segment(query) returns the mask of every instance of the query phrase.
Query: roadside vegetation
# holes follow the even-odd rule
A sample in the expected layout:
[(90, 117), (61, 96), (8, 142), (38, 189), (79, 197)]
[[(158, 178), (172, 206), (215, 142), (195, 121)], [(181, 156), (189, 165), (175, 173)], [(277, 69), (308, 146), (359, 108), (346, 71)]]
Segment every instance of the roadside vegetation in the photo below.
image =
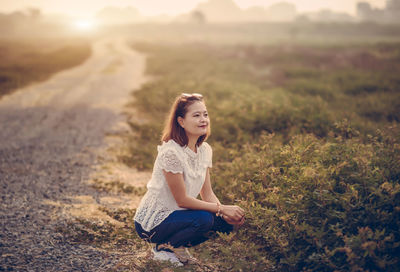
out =
[(208, 141), (214, 149), (214, 165), (211, 176), (217, 194), (224, 203), (241, 205), (247, 212), (247, 221), (243, 227), (229, 236), (222, 236), (196, 248), (195, 253), (205, 264), (209, 264), (217, 271), (397, 271), (400, 266), (400, 127), (400, 43), (386, 43), (339, 45), (219, 45), (202, 43), (172, 44), (136, 43), (132, 46), (148, 55), (148, 73), (155, 78), (133, 94), (133, 105), (143, 119), (139, 122), (129, 121), (133, 132), (127, 144), (131, 154), (119, 158), (126, 164), (144, 170), (151, 170), (154, 161), (164, 119), (173, 99), (182, 92), (199, 92), (204, 95), (211, 118), (212, 135)]
[(86, 41), (58, 41), (52, 40), (46, 41), (42, 40), (38, 41), (25, 40), (21, 39), (11, 40), (4, 39), (0, 41), (0, 98), (6, 94), (8, 94), (17, 89), (34, 82), (47, 80), (52, 75), (58, 72), (80, 64), (89, 57), (91, 53), (90, 44)]
[[(150, 244), (141, 240), (134, 231), (134, 209), (96, 203), (94, 211), (110, 219), (101, 221), (83, 217), (68, 219), (67, 225), (59, 227), (58, 232), (73, 243), (89, 245), (120, 256), (120, 263), (112, 271), (400, 271), (400, 73), (400, 46), (397, 26), (309, 24), (301, 25), (282, 24), (218, 25), (176, 25), (172, 28), (165, 25), (138, 25), (109, 31), (135, 37), (131, 47), (148, 55), (147, 73), (153, 79), (133, 93), (131, 104), (134, 114), (129, 122), (131, 132), (118, 156), (120, 162), (143, 171), (151, 171), (160, 139), (164, 119), (174, 98), (182, 92), (199, 92), (204, 95), (211, 119), (212, 134), (209, 141), (214, 150), (212, 177), (215, 191), (223, 203), (241, 205), (247, 212), (246, 225), (229, 235), (222, 235), (190, 250), (202, 263), (179, 268), (150, 260)], [(0, 97), (32, 82), (46, 79), (54, 73), (81, 63), (91, 54), (87, 42), (39, 43), (1, 40), (0, 45)], [(122, 198), (136, 198), (144, 194), (146, 188), (123, 182), (114, 172), (109, 172), (110, 180), (102, 177), (93, 180), (92, 187)]]

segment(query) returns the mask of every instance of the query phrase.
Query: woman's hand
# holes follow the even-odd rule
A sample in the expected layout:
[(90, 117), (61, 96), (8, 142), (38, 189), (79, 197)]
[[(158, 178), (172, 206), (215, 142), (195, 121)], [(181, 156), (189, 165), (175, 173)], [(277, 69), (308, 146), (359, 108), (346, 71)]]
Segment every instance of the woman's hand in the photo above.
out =
[(237, 225), (242, 225), (244, 222), (244, 215), (245, 215), (244, 211), (241, 207), (234, 205), (221, 205), (221, 212), (223, 216), (223, 217), (227, 223)]
[(229, 218), (228, 217), (223, 215), (222, 217), (228, 224), (241, 226), (242, 225), (243, 225), (245, 221), (245, 217), (243, 216), (241, 220), (237, 221), (235, 221)]

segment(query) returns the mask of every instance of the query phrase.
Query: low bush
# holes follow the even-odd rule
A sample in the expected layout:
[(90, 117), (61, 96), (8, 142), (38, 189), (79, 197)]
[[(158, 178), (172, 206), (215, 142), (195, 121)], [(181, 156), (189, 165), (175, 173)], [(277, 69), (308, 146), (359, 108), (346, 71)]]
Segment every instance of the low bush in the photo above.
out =
[[(363, 143), (359, 137), (346, 138), (339, 132), (337, 137), (328, 142), (311, 135), (298, 135), (285, 145), (280, 144), (273, 135), (263, 135), (257, 144), (247, 145), (242, 152), (235, 154), (235, 159), (230, 163), (220, 163), (213, 172), (217, 193), (225, 202), (238, 204), (248, 210), (247, 223), (235, 236), (239, 243), (238, 248), (246, 248), (249, 241), (256, 250), (243, 252), (247, 260), (253, 260), (261, 250), (278, 271), (365, 271), (396, 271), (400, 262), (399, 256), (400, 250), (400, 186), (399, 182), (400, 168), (400, 137), (392, 135), (370, 136), (370, 141)], [(228, 253), (224, 258), (227, 263), (232, 261)], [(241, 267), (244, 271), (248, 263), (242, 261)]]
[[(222, 271), (397, 271), (400, 264), (400, 184), (400, 130), (398, 126), (399, 78), (391, 69), (398, 66), (397, 59), (398, 45), (326, 48), (293, 48), (238, 46), (225, 47), (198, 45), (151, 45), (142, 44), (135, 47), (150, 55), (148, 72), (156, 78), (134, 93), (136, 107), (145, 119), (130, 125), (134, 132), (129, 144), (131, 155), (124, 158), (130, 165), (149, 170), (155, 158), (156, 146), (159, 142), (163, 120), (175, 96), (182, 92), (200, 92), (204, 94), (211, 119), (212, 135), (209, 141), (214, 151), (212, 175), (216, 193), (224, 203), (236, 203), (247, 211), (247, 223), (236, 232), (207, 242), (195, 251), (202, 259)], [(369, 67), (361, 66), (359, 57), (363, 54), (369, 54)], [(383, 47), (394, 54), (390, 58), (379, 53)], [(371, 76), (378, 66), (382, 71)], [(343, 69), (349, 64), (352, 69)]]

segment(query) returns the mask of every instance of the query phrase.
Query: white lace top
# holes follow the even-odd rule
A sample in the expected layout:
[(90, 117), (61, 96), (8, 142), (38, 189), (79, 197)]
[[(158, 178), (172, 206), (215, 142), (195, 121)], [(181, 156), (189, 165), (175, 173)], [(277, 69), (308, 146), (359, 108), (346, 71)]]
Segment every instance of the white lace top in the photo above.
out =
[(178, 206), (171, 192), (164, 175), (163, 170), (174, 173), (182, 173), (184, 178), (185, 186), (187, 195), (197, 198), (204, 183), (206, 174), (207, 167), (212, 167), (212, 150), (209, 144), (204, 141), (198, 149), (196, 154), (188, 146), (182, 147), (173, 140), (170, 140), (157, 147), (158, 153), (154, 166), (151, 178), (147, 185), (147, 191), (140, 203), (135, 215), (134, 220), (140, 224), (144, 230), (149, 231), (158, 225), (175, 210), (185, 210)]

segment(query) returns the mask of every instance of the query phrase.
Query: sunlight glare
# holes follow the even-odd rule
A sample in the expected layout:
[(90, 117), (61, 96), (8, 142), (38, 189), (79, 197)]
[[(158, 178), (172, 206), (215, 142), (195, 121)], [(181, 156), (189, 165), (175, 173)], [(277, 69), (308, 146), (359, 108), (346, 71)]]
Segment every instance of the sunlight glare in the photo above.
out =
[(82, 31), (90, 31), (94, 29), (95, 27), (95, 22), (93, 20), (87, 19), (82, 19), (74, 22), (74, 27), (79, 30)]

